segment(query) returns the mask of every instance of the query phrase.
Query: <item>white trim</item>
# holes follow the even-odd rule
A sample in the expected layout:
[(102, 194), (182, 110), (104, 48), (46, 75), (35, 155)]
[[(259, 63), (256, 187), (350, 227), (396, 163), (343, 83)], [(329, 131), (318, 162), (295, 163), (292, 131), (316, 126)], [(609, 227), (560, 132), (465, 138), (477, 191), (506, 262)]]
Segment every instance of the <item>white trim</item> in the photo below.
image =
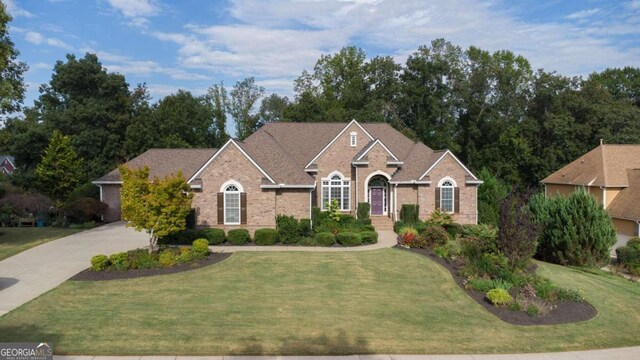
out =
[(356, 147), (357, 145), (357, 132), (353, 131), (350, 134), (350, 147)]
[(122, 181), (92, 181), (92, 184), (96, 185), (100, 185), (117, 184), (122, 184)]
[(318, 171), (318, 169), (316, 168), (312, 168), (308, 169), (304, 169), (305, 172), (312, 173), (317, 173)]
[(275, 183), (275, 181), (256, 163), (233, 139), (229, 139), (225, 145), (221, 148), (201, 167), (187, 182), (189, 183), (196, 179), (210, 164), (218, 155), (222, 153), (225, 148), (231, 143), (235, 145), (238, 150), (268, 179), (273, 183)]
[(316, 184), (310, 185), (289, 185), (282, 183), (280, 184), (275, 184), (271, 185), (271, 184), (260, 185), (261, 190), (262, 189), (273, 189), (292, 188), (313, 189), (316, 187)]
[(368, 188), (368, 184), (372, 177), (376, 176), (377, 175), (381, 175), (385, 177), (390, 184), (390, 182), (391, 176), (384, 172), (380, 170), (376, 170), (368, 175), (365, 179), (365, 180), (363, 184), (364, 195), (365, 193), (368, 198), (368, 191), (367, 193)]
[(351, 164), (354, 165), (369, 165), (369, 162), (367, 161), (352, 161)]
[(475, 208), (476, 206), (475, 217), (475, 224), (477, 225), (479, 220), (478, 203), (478, 190), (476, 187), (475, 192), (476, 201)]
[(405, 163), (402, 161), (387, 161), (386, 165), (402, 165)]
[[(321, 204), (320, 209), (323, 211), (329, 210), (324, 206), (324, 189), (325, 185), (322, 183), (326, 181), (329, 182), (329, 198), (331, 198), (331, 188), (333, 187), (331, 183), (333, 181), (339, 181), (337, 180), (332, 180), (332, 177), (337, 175), (341, 178), (340, 183), (341, 195), (339, 201), (340, 207), (340, 211), (351, 211), (351, 203), (353, 198), (351, 192), (351, 186), (352, 188), (351, 178), (345, 177), (340, 171), (336, 170), (332, 172), (326, 177), (321, 178), (320, 189), (321, 190), (320, 197)], [(348, 190), (349, 199), (348, 208), (344, 209), (343, 210), (344, 190), (346, 187)], [(348, 185), (344, 185), (344, 181), (348, 183)]]
[(458, 186), (456, 181), (452, 178), (448, 176), (444, 176), (438, 183), (438, 187), (441, 187), (443, 183), (447, 181), (451, 182), (454, 187), (456, 187)]
[(202, 189), (202, 185), (198, 184), (191, 184), (190, 187), (192, 189), (198, 189), (198, 190)]
[(355, 167), (355, 207), (354, 205), (355, 211), (355, 217), (357, 220), (358, 216), (358, 211), (359, 205), (358, 207), (359, 202), (358, 193), (358, 167)]
[(222, 184), (219, 192), (225, 192), (225, 190), (229, 185), (233, 185), (237, 187), (239, 191), (240, 192), (244, 192), (244, 190), (241, 184), (235, 180), (231, 179)]
[(312, 216), (312, 196), (313, 190), (312, 188), (309, 192), (309, 218), (311, 226), (312, 230), (314, 226)]
[[(384, 172), (380, 170), (376, 170), (368, 175), (365, 180), (363, 186), (364, 193), (366, 197), (366, 201), (371, 205), (369, 189), (368, 182), (375, 176), (380, 175), (386, 177), (388, 184), (391, 176)], [(383, 197), (383, 205), (385, 201), (386, 203), (386, 212), (384, 205), (383, 206), (383, 215), (389, 215), (390, 205), (388, 202), (389, 197), (388, 190), (388, 185), (385, 187), (378, 187), (384, 189)], [(370, 205), (370, 216), (371, 214), (372, 208)]]
[(401, 184), (423, 184), (427, 185), (431, 184), (431, 181), (424, 181), (414, 180), (411, 180), (407, 181), (391, 181), (388, 183), (396, 185)]
[(4, 159), (9, 162), (9, 165), (10, 163), (13, 169), (12, 174), (14, 170), (15, 172), (16, 167), (14, 163), (7, 157)]
[[(221, 187), (221, 191), (223, 195), (223, 225), (240, 225), (242, 222), (242, 193), (244, 192), (242, 186), (237, 182), (233, 180), (226, 181)], [(238, 222), (227, 222), (227, 206), (226, 202), (227, 198), (227, 194), (237, 194), (238, 198)], [(226, 191), (227, 186), (234, 186), (239, 190), (235, 191)]]
[(469, 174), (476, 180), (480, 180), (471, 172), (470, 172), (468, 168), (449, 150), (446, 150), (440, 158), (430, 167), (422, 175), (419, 179), (420, 180), (426, 176), (447, 154), (450, 154), (459, 165)]
[(374, 139), (354, 118), (350, 123), (345, 126), (338, 134), (308, 163), (305, 167), (306, 168), (315, 162), (320, 156), (322, 154), (354, 123), (372, 140)]
[[(457, 186), (457, 182), (456, 184), (455, 180), (450, 177), (446, 176), (440, 180), (438, 184), (438, 189), (435, 191), (440, 191), (439, 197), (440, 201), (440, 204), (436, 204), (440, 210), (441, 209), (442, 209), (443, 198), (442, 193), (443, 189), (451, 189), (451, 211), (444, 211), (450, 214), (454, 214), (456, 209), (455, 208), (455, 193)], [(444, 182), (449, 182), (453, 185), (450, 188), (449, 186), (445, 187), (442, 186)]]
[(399, 161), (399, 159), (384, 145), (380, 139), (376, 139), (356, 160), (361, 160), (376, 144), (380, 144), (396, 161)]
[(397, 190), (398, 184), (395, 184), (394, 189), (394, 194), (393, 199), (394, 197), (394, 207), (393, 211), (394, 215), (394, 222), (397, 221), (398, 217), (397, 210)]
[(603, 202), (602, 207), (606, 209), (607, 198), (606, 197), (606, 188), (604, 186), (600, 186), (600, 188), (602, 191), (602, 196), (603, 194), (602, 200), (603, 198)]
[(350, 178), (343, 175), (340, 171), (336, 170), (334, 170), (334, 171), (327, 175), (327, 177), (324, 177), (320, 179), (323, 180), (331, 180), (331, 178), (335, 175), (341, 176), (342, 180), (351, 180)]
[(468, 180), (470, 181), (465, 181), (465, 184), (475, 184), (480, 185), (484, 183), (484, 181), (480, 180)]

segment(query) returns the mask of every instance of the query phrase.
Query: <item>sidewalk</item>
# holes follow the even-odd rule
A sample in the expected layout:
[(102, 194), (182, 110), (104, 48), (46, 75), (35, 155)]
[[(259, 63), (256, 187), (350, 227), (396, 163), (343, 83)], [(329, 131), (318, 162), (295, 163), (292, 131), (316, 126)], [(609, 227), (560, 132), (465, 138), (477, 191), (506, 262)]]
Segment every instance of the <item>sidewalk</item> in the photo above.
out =
[(94, 356), (54, 356), (55, 360), (326, 360), (330, 359), (351, 360), (506, 360), (510, 359), (525, 360), (631, 360), (640, 359), (640, 346), (634, 347), (579, 351), (548, 353), (516, 354), (489, 354), (467, 355), (362, 355), (340, 356)]

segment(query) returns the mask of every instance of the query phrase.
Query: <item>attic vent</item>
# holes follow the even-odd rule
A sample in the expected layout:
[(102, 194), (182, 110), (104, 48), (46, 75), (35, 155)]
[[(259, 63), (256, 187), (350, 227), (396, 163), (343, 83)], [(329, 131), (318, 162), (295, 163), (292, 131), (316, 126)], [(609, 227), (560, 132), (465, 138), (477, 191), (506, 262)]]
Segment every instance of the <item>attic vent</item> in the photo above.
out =
[(357, 145), (357, 133), (355, 132), (351, 132), (350, 135), (350, 146), (352, 147), (356, 147)]

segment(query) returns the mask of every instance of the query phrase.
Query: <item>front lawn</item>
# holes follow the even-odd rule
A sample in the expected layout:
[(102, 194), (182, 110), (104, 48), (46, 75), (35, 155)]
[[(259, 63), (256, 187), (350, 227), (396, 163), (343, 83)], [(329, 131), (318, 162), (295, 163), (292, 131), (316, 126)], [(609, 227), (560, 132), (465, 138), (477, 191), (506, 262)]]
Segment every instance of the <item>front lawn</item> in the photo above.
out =
[(4, 233), (0, 237), (0, 261), (31, 248), (45, 243), (54, 240), (76, 233), (83, 230), (78, 229), (43, 227), (14, 227), (10, 228), (0, 228), (0, 233)]
[(0, 341), (54, 341), (56, 353), (119, 355), (165, 354), (170, 355), (275, 354), (422, 353), (476, 353), (557, 351), (640, 345), (637, 329), (640, 319), (640, 285), (619, 278), (541, 263), (539, 272), (559, 285), (580, 289), (600, 313), (593, 319), (582, 323), (547, 326), (514, 326), (501, 321), (465, 294), (453, 281), (448, 271), (428, 258), (405, 251), (385, 249), (367, 252), (322, 253), (300, 252), (275, 253), (239, 252), (220, 263), (192, 271), (156, 277), (96, 282), (70, 281), (0, 318)]

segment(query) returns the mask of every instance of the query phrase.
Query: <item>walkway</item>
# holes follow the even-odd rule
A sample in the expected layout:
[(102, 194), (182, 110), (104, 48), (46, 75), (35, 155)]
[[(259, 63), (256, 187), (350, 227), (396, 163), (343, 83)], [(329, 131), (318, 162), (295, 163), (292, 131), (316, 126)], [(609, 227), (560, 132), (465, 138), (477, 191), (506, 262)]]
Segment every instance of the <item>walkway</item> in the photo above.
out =
[(379, 231), (378, 243), (353, 247), (316, 247), (294, 246), (283, 246), (279, 245), (269, 246), (236, 246), (228, 245), (210, 246), (210, 250), (214, 252), (220, 252), (225, 253), (243, 251), (255, 251), (264, 252), (277, 251), (318, 252), (326, 252), (365, 251), (374, 250), (392, 247), (397, 244), (397, 235), (391, 231)]
[(103, 253), (107, 255), (144, 246), (149, 243), (145, 233), (139, 233), (131, 228), (125, 228), (123, 222), (118, 222), (105, 225), (43, 244), (25, 251), (0, 262), (0, 316), (10, 311), (57, 286), (90, 265), (90, 258), (97, 254)]
[(341, 356), (140, 356), (60, 356), (54, 356), (54, 360), (326, 360), (330, 359), (349, 360), (468, 360), (507, 360), (511, 359), (524, 360), (607, 360), (611, 359), (620, 360), (635, 360), (640, 358), (640, 347), (619, 348), (583, 351), (579, 351), (548, 353), (510, 354), (453, 355), (363, 355)]

